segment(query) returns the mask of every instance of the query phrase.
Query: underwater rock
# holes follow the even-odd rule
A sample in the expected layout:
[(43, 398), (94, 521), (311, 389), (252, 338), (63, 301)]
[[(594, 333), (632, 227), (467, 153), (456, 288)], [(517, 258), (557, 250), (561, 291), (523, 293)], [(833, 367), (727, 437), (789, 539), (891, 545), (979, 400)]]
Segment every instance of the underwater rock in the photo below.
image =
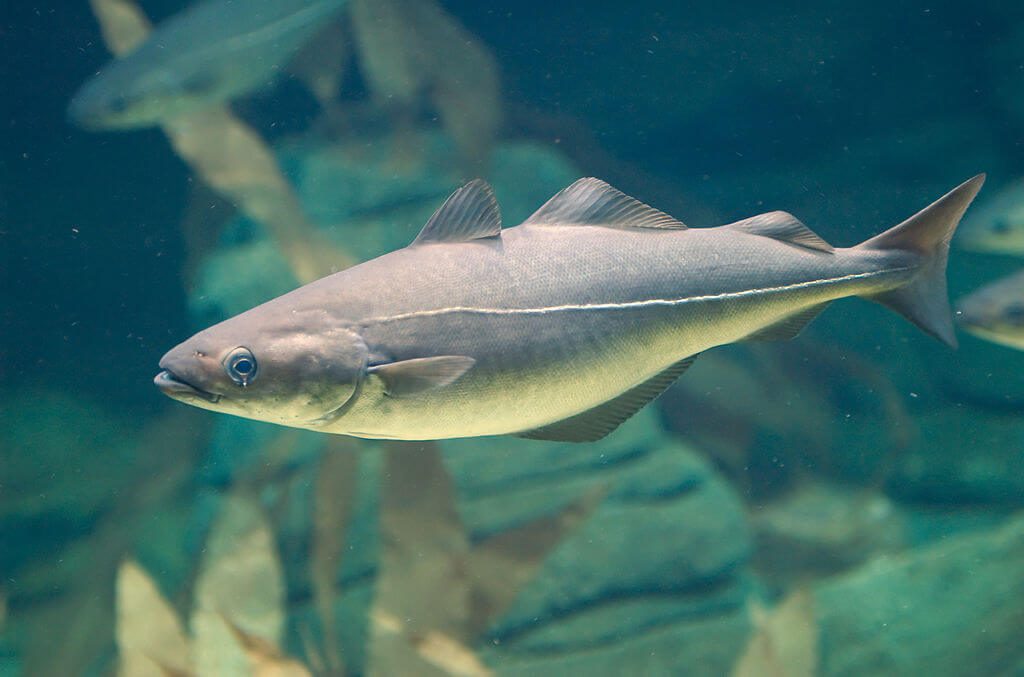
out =
[[(922, 549), (876, 558), (851, 573), (822, 581), (812, 589), (821, 675), (927, 674), (931, 675), (1018, 674), (1024, 667), (1024, 650), (1018, 640), (1024, 612), (1024, 518), (1018, 517), (1000, 528), (959, 536)], [(664, 617), (637, 634), (594, 631), (611, 618), (628, 618), (636, 614), (636, 606), (625, 604), (587, 611), (590, 628), (580, 619), (568, 629), (574, 638), (589, 637), (593, 642), (583, 650), (562, 650), (557, 642), (530, 642), (528, 635), (514, 641), (497, 642), (482, 650), (486, 661), (503, 675), (566, 674), (609, 675), (632, 674), (728, 675), (754, 630), (747, 612), (735, 608), (694, 618), (672, 619), (670, 610), (660, 609)]]
[[(446, 466), (457, 488), (459, 513), (473, 545), (532, 520), (557, 514), (593, 489), (603, 489), (606, 495), (591, 517), (553, 549), (510, 607), (489, 629), (486, 637), (504, 647), (558, 646), (559, 651), (582, 650), (600, 638), (642, 634), (671, 620), (687, 619), (696, 623), (741, 608), (745, 594), (744, 570), (752, 546), (741, 499), (697, 453), (661, 434), (654, 413), (647, 411), (630, 420), (613, 436), (592, 445), (552, 444), (506, 438), (484, 438), (441, 442)], [(340, 594), (334, 608), (340, 646), (346, 665), (358, 669), (365, 661), (367, 620), (379, 550), (377, 499), (381, 459), (375, 444), (363, 442), (351, 519), (346, 529), (344, 554), (339, 573)], [(290, 599), (296, 600), (289, 621), (289, 647), (301, 646), (301, 634), (316, 615), (308, 569), (314, 463), (306, 463), (288, 489), (287, 521), (279, 524), (278, 542), (294, 544), (282, 552)], [(220, 445), (232, 439), (245, 446), (252, 438), (222, 435)]]
[(907, 448), (916, 439), (903, 394), (897, 390), (881, 365), (833, 344), (802, 336), (790, 342), (740, 344), (708, 352), (656, 402), (665, 426), (712, 457), (718, 467), (753, 501), (766, 501), (785, 492), (809, 475), (847, 482), (870, 481), (892, 456)]
[[(592, 486), (606, 484), (608, 494), (591, 518), (551, 553), (535, 579), (520, 593), (512, 607), (489, 631), (496, 638), (526, 631), (606, 600), (698, 591), (740, 574), (750, 553), (750, 536), (740, 498), (697, 454), (680, 444), (667, 441), (660, 433), (653, 413), (641, 412), (613, 435), (577, 455), (575, 464), (558, 467), (557, 461), (570, 445), (542, 445), (499, 438), (485, 441), (462, 440), (445, 443), (446, 457), (463, 499), (459, 507), (475, 539), (513, 520), (522, 521), (560, 508)], [(505, 476), (484, 478), (470, 470), (486, 460), (492, 468), (505, 466)]]
[(950, 406), (931, 412), (921, 412), (921, 429), (928, 432), (921, 445), (902, 457), (888, 480), (888, 492), (899, 499), (942, 505), (971, 505), (1018, 506), (1024, 504), (1024, 477), (1019, 470), (1024, 464), (1024, 423), (1018, 411), (980, 415), (978, 410), (964, 406)]
[[(84, 525), (109, 503), (111, 489), (130, 473), (129, 459), (130, 445), (125, 443), (123, 433), (124, 421), (115, 412), (107, 411), (96, 402), (90, 402), (55, 391), (26, 390), (17, 393), (0, 395), (0, 445), (4, 450), (0, 497), (0, 523), (28, 520), (49, 516), (70, 524)], [(92, 472), (100, 463), (105, 469), (103, 473)], [(72, 456), (70, 449), (80, 452)], [(107, 479), (99, 483), (100, 475)]]
[[(633, 617), (634, 610), (627, 605), (610, 607), (601, 614), (605, 618), (619, 618), (619, 626), (591, 646), (572, 651), (516, 651), (514, 646), (498, 643), (482, 651), (483, 658), (504, 677), (540, 675), (576, 675), (611, 676), (627, 674), (648, 675), (669, 675), (682, 674), (695, 677), (719, 677), (726, 673), (743, 649), (750, 632), (750, 623), (742, 609), (672, 623), (652, 622), (639, 633), (621, 634), (621, 625)], [(579, 632), (578, 628), (566, 628)]]
[(1020, 674), (1024, 667), (1024, 646), (1019, 642), (1024, 615), (1024, 518), (1018, 517), (998, 529), (953, 538), (930, 547), (872, 561), (856, 571), (818, 586), (815, 597), (821, 645), (821, 675), (927, 674), (936, 676), (975, 674)]
[(83, 544), (99, 518), (112, 507), (112, 497), (133, 473), (132, 445), (126, 442), (123, 434), (128, 422), (97, 404), (56, 392), (28, 389), (17, 394), (0, 396), (0, 446), (3, 450), (0, 477), (0, 543), (0, 570), (4, 571), (5, 587), (12, 597), (54, 594), (74, 581), (76, 564), (88, 559), (89, 547)]
[(751, 520), (756, 542), (754, 569), (768, 582), (781, 586), (819, 578), (848, 569), (869, 559), (881, 552), (900, 550), (908, 544), (907, 521), (898, 507), (881, 493), (816, 483), (802, 486), (784, 498), (753, 514)]

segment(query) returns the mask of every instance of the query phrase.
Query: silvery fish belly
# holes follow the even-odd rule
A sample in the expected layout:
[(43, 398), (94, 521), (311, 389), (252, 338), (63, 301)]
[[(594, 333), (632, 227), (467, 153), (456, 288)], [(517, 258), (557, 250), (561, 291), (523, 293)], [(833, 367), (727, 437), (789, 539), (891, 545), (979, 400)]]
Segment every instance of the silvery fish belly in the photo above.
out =
[(503, 229), (494, 195), (485, 183), (475, 180), (452, 195), (409, 246), (315, 282), (198, 333), (163, 356), (155, 383), (169, 396), (203, 408), (296, 427), (369, 438), (430, 439), (506, 434), (542, 439), (588, 442), (603, 437), (669, 386), (703, 350), (731, 342), (792, 338), (833, 299), (859, 295), (890, 307), (947, 344), (956, 344), (945, 289), (946, 258), (954, 229), (984, 180), (978, 175), (906, 221), (854, 247), (835, 249), (787, 212), (772, 212), (721, 227), (693, 229), (595, 179), (582, 179), (555, 196), (519, 227)]

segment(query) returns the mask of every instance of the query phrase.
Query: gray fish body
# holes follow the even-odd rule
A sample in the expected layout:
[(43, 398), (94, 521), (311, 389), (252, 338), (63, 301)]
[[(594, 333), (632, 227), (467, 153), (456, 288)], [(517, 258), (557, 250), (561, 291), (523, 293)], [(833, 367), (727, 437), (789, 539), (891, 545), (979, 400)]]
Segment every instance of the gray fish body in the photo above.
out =
[[(717, 345), (731, 343), (796, 312), (839, 297), (897, 287), (914, 263), (907, 255), (863, 254), (847, 249), (833, 254), (811, 251), (758, 236), (721, 229), (647, 231), (581, 226), (548, 227), (529, 225), (505, 230), (499, 246), (473, 243), (441, 243), (404, 249), (323, 280), (323, 299), (334, 297), (327, 321), (347, 323), (364, 339), (370, 354), (401, 360), (441, 354), (467, 355), (476, 361), (474, 368), (456, 383), (427, 398), (390, 399), (381, 388), (369, 388), (347, 415), (323, 426), (323, 430), (372, 437), (449, 437), (508, 433), (540, 427), (590, 409), (645, 381), (684, 358)], [(315, 313), (322, 300), (316, 298), (309, 307)]]
[(295, 52), (344, 6), (346, 0), (202, 0), (158, 25), (144, 42), (131, 52), (110, 62), (75, 94), (69, 107), (69, 117), (80, 126), (92, 128), (128, 128), (154, 125), (178, 116), (221, 103), (271, 83), (280, 73)]
[[(157, 382), (169, 394), (202, 407), (320, 431), (372, 438), (429, 439), (506, 434), (581, 442), (602, 437), (669, 385), (686, 367), (686, 359), (712, 347), (756, 337), (791, 337), (830, 300), (861, 295), (888, 305), (943, 340), (954, 343), (945, 291), (945, 256), (953, 229), (982, 182), (977, 177), (897, 227), (851, 249), (834, 249), (789, 215), (779, 212), (716, 228), (691, 229), (595, 180), (581, 180), (558, 195), (522, 226), (496, 231), (496, 216), (483, 216), (491, 225), (476, 228), (471, 219), (489, 209), (484, 198), (465, 188), (448, 200), (412, 245), (315, 282), (199, 333), (164, 356)], [(217, 370), (232, 350), (243, 350), (247, 360), (267, 357), (267, 373), (242, 390), (225, 387)], [(310, 383), (259, 397), (255, 391), (280, 379)], [(336, 388), (312, 373), (341, 365)], [(316, 391), (314, 396), (295, 397), (295, 390)]]

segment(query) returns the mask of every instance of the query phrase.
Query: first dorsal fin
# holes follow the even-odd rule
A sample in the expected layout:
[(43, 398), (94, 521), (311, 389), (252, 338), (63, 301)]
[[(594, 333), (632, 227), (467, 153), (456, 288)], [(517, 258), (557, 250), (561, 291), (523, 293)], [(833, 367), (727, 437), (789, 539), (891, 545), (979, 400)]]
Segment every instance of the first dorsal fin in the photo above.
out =
[(619, 396), (592, 409), (543, 427), (517, 433), (517, 437), (542, 440), (576, 442), (591, 442), (603, 438), (668, 388), (677, 378), (691, 366), (697, 356), (690, 356), (678, 362), (646, 381)]
[(460, 242), (500, 236), (502, 225), (500, 211), (492, 189), (484, 180), (476, 179), (455, 191), (433, 215), (413, 242), (413, 245), (431, 242)]
[(809, 249), (830, 253), (834, 252), (834, 248), (795, 217), (785, 211), (775, 211), (752, 217), (726, 226), (726, 227), (773, 239)]
[(687, 228), (682, 222), (627, 195), (596, 178), (584, 178), (577, 181), (554, 196), (525, 221), (523, 225), (586, 225), (619, 228), (681, 229)]

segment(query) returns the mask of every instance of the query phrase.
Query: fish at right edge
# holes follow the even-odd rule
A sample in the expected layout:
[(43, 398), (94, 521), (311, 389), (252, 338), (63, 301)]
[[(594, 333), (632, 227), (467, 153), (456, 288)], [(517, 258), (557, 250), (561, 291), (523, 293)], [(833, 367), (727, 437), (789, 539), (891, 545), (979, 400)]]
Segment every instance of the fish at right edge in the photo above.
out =
[(582, 442), (602, 438), (668, 387), (703, 350), (732, 342), (792, 337), (832, 300), (858, 295), (888, 306), (943, 342), (956, 345), (946, 291), (946, 260), (953, 231), (984, 181), (983, 174), (968, 181), (902, 223), (852, 248), (833, 248), (789, 213), (773, 212), (716, 228), (692, 228), (594, 179), (581, 179), (549, 200), (522, 225), (504, 230), (492, 191), (483, 181), (473, 181), (450, 197), (409, 246), (319, 280), (209, 328), (173, 348), (162, 358), (155, 384), (169, 396), (198, 407), (299, 428), (361, 437), (418, 440), (508, 434), (531, 438)]
[(1024, 178), (1019, 178), (1002, 187), (993, 195), (978, 205), (965, 220), (957, 235), (957, 244), (963, 249), (974, 252), (1020, 257), (1024, 257)]
[(991, 283), (973, 292), (957, 303), (957, 323), (967, 332), (994, 343), (1024, 351), (1024, 270)]

